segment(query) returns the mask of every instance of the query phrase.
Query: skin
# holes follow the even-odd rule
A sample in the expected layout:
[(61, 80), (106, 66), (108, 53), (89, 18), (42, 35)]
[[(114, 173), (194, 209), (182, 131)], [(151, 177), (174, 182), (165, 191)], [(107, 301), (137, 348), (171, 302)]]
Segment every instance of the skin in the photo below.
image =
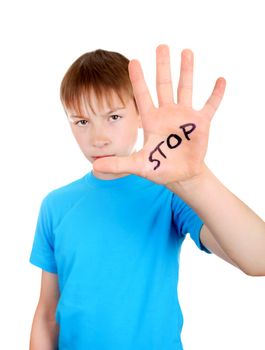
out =
[[(66, 111), (71, 129), (76, 140), (81, 150), (87, 159), (93, 164), (94, 160), (91, 156), (114, 154), (121, 157), (125, 156), (129, 156), (135, 152), (135, 146), (138, 134), (138, 129), (141, 128), (141, 119), (135, 107), (133, 99), (124, 95), (125, 106), (122, 103), (117, 94), (113, 94), (110, 106), (104, 98), (101, 105), (92, 92), (90, 99), (95, 114), (87, 102), (83, 98), (82, 114), (79, 118), (72, 118), (79, 114), (74, 110), (66, 109)], [(59, 329), (55, 319), (55, 313), (59, 298), (59, 293), (58, 278), (56, 274), (43, 271), (42, 276), (41, 290), (39, 302), (35, 313), (31, 331), (30, 344), (30, 350), (49, 349), (53, 349), (57, 348)], [(109, 174), (94, 170), (94, 175), (99, 178), (106, 180), (118, 178), (129, 174)], [(107, 114), (111, 109), (113, 112)]]
[[(156, 52), (157, 62), (157, 91), (159, 106), (155, 108), (145, 82), (140, 64), (137, 60), (132, 60), (129, 65), (129, 73), (140, 115), (137, 114), (132, 100), (128, 99), (124, 111), (124, 118), (112, 125), (108, 118), (99, 117), (110, 109), (105, 100), (101, 107), (93, 94), (91, 99), (95, 113), (84, 103), (82, 117), (72, 121), (71, 116), (77, 113), (73, 110), (68, 110), (67, 113), (73, 134), (83, 153), (93, 166), (93, 171), (96, 176), (103, 179), (113, 179), (132, 173), (149, 179), (154, 182), (163, 184), (170, 190), (178, 195), (197, 212), (204, 222), (200, 235), (201, 242), (211, 251), (250, 276), (265, 276), (265, 222), (222, 184), (209, 169), (204, 162), (208, 141), (210, 122), (224, 95), (225, 81), (222, 77), (218, 79), (211, 95), (200, 112), (195, 111), (192, 106), (193, 54), (190, 50), (182, 50), (180, 74), (176, 104), (173, 97), (169, 55), (169, 48), (165, 45), (159, 45)], [(42, 280), (42, 290), (39, 305), (37, 309), (33, 324), (30, 349), (39, 349), (41, 345), (47, 349), (55, 349), (57, 329), (54, 319), (54, 314), (58, 299), (58, 285), (57, 276), (44, 272)], [(144, 133), (144, 146), (139, 152), (135, 151), (137, 131), (142, 125)], [(156, 151), (160, 163), (158, 168), (154, 171), (154, 163), (150, 161), (150, 156), (159, 144), (166, 158)], [(167, 147), (168, 137), (177, 134), (182, 140), (178, 147)], [(195, 124), (196, 128), (186, 137), (181, 134), (181, 126), (189, 123)], [(94, 161), (91, 157), (104, 154), (115, 154), (115, 156)], [(87, 126), (78, 126), (72, 123), (90, 118)], [(111, 107), (120, 106), (118, 97), (114, 95)], [(121, 114), (117, 111), (111, 114)]]
[[(136, 152), (135, 147), (138, 135), (138, 129), (141, 128), (141, 119), (136, 109), (132, 98), (124, 95), (125, 106), (120, 100), (117, 94), (113, 92), (110, 106), (104, 97), (101, 105), (92, 91), (90, 98), (92, 109), (87, 102), (83, 98), (82, 111), (81, 117), (75, 110), (66, 109), (66, 111), (72, 132), (81, 150), (87, 159), (93, 164), (95, 160), (91, 157), (97, 156), (114, 154), (120, 157), (129, 156)], [(117, 174), (103, 172), (93, 169), (93, 172), (96, 177), (107, 180), (118, 178), (129, 174), (125, 172)], [(95, 113), (91, 112), (93, 108)], [(111, 109), (112, 113), (108, 113)], [(77, 116), (80, 118), (75, 118)]]
[[(144, 136), (144, 144), (142, 149), (126, 157), (113, 157), (96, 160), (93, 164), (93, 170), (116, 174), (131, 173), (144, 177), (156, 183), (164, 185), (179, 196), (194, 209), (204, 222), (200, 236), (202, 242), (209, 250), (240, 269), (247, 274), (253, 276), (265, 276), (265, 222), (222, 184), (206, 165), (204, 159), (207, 151), (210, 123), (224, 95), (226, 83), (224, 78), (217, 79), (212, 93), (201, 110), (193, 110), (192, 105), (193, 75), (193, 52), (187, 49), (182, 51), (180, 73), (177, 94), (177, 102), (175, 102), (172, 85), (169, 49), (167, 45), (159, 45), (156, 51), (156, 87), (159, 107), (155, 107), (145, 81), (139, 61), (135, 60), (130, 61), (129, 72), (134, 94), (142, 121)], [(173, 134), (179, 134), (179, 128), (186, 123), (196, 124), (196, 128), (190, 135), (190, 141), (183, 137), (179, 147), (170, 149), (165, 141)], [(162, 153), (155, 152), (160, 162), (159, 167), (154, 170), (154, 163), (150, 161), (150, 156), (160, 143)]]

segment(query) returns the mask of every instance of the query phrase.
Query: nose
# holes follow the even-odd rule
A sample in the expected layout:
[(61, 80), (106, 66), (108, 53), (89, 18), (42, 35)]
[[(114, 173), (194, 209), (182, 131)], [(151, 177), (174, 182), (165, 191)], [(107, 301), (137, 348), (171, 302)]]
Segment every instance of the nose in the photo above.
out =
[(101, 126), (99, 125), (95, 127), (94, 127), (92, 131), (92, 145), (95, 147), (102, 148), (108, 145), (110, 142), (109, 138), (104, 130), (105, 129)]

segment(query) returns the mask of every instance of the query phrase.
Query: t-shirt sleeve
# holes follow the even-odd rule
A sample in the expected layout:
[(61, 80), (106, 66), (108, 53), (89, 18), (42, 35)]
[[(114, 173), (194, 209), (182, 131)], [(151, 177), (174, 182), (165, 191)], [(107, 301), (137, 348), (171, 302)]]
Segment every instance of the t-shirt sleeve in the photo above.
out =
[(172, 204), (173, 215), (173, 219), (174, 225), (178, 235), (184, 238), (188, 232), (191, 238), (195, 243), (199, 249), (208, 253), (211, 253), (202, 243), (200, 239), (200, 232), (202, 227), (204, 223), (195, 211), (189, 206), (179, 197), (173, 193)]
[(41, 268), (46, 271), (53, 273), (57, 273), (57, 268), (55, 259), (54, 254), (54, 236), (52, 230), (52, 224), (51, 215), (48, 204), (48, 195), (42, 201), (40, 208), (36, 226), (34, 239), (30, 256), (29, 262)]

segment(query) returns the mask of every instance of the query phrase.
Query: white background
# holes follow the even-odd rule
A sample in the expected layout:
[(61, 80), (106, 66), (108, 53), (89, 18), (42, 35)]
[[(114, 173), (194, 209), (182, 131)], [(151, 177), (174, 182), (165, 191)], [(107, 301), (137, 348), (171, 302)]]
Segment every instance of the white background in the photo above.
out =
[[(59, 100), (59, 86), (65, 71), (75, 59), (85, 52), (100, 48), (121, 52), (129, 58), (138, 58), (142, 64), (148, 84), (155, 99), (155, 47), (162, 43), (170, 45), (174, 83), (177, 87), (181, 49), (192, 48), (195, 57), (194, 92), (194, 108), (201, 108), (212, 90), (216, 79), (220, 76), (226, 77), (227, 87), (224, 98), (212, 122), (211, 131), (206, 163), (219, 179), (234, 193), (264, 219), (264, 137), (265, 117), (264, 96), (265, 60), (264, 39), (265, 27), (263, 1), (195, 1), (188, 0), (176, 1), (66, 1), (11, 1), (1, 2), (0, 15), (1, 54), (0, 77), (0, 87), (1, 115), (0, 119), (1, 185), (1, 229), (1, 252), (0, 259), (1, 287), (0, 310), (1, 324), (0, 349), (28, 349), (30, 329), (39, 293), (41, 270), (28, 263), (40, 202), (50, 190), (64, 185), (82, 176), (92, 168), (81, 152), (72, 135)], [(181, 259), (179, 294), (184, 316), (184, 325), (182, 338), (185, 350), (265, 350), (265, 277), (250, 277), (216, 257), (200, 252), (189, 238), (184, 243)]]

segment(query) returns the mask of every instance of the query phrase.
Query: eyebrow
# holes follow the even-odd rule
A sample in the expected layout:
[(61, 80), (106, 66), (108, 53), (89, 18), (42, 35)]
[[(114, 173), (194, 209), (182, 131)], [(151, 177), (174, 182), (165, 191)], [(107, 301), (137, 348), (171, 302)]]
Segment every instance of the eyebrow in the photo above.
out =
[[(116, 111), (121, 110), (126, 108), (124, 107), (116, 107), (108, 111), (104, 114), (100, 115), (102, 117), (106, 116)], [(70, 115), (69, 118), (74, 119), (81, 119), (86, 118), (86, 117), (75, 115)]]

